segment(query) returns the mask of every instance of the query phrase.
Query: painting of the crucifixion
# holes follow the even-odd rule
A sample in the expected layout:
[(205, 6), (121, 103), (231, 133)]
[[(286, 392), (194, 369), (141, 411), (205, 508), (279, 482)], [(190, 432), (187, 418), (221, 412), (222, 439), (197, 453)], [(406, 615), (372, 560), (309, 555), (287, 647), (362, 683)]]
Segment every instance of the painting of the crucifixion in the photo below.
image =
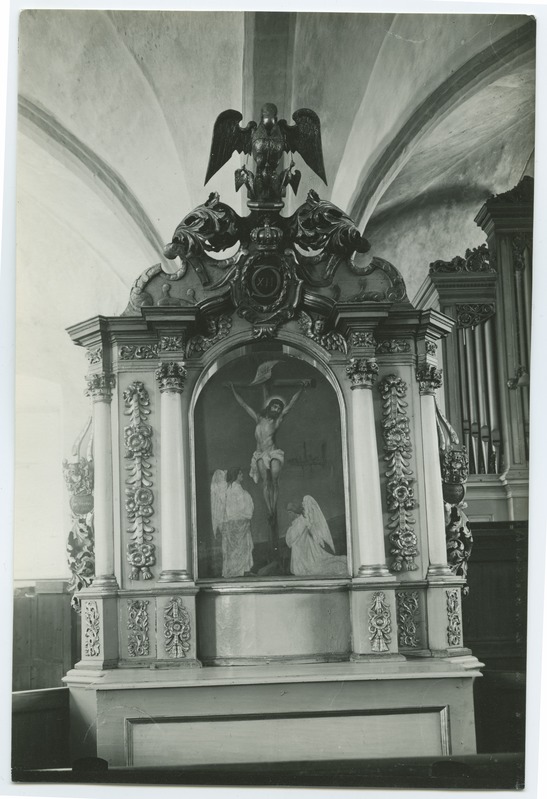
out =
[(298, 577), (333, 577), (347, 574), (347, 557), (340, 410), (336, 394), (324, 376), (309, 363), (287, 355), (280, 350), (248, 353), (223, 366), (207, 383), (197, 403), (194, 417), (196, 456), (196, 500), (198, 535), (198, 570), (201, 578), (243, 579), (264, 579), (277, 576)]

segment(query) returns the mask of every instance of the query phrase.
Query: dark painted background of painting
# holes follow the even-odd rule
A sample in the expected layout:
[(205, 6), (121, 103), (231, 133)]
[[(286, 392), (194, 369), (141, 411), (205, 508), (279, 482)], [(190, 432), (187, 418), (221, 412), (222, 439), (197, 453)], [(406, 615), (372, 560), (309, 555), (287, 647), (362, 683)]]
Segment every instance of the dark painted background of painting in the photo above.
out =
[[(269, 360), (279, 360), (272, 373), (273, 379), (295, 380), (313, 379), (316, 387), (305, 390), (283, 422), (277, 434), (277, 446), (285, 452), (285, 461), (280, 479), (278, 509), (279, 533), (283, 539), (289, 523), (286, 506), (289, 501), (300, 502), (305, 494), (310, 494), (318, 501), (329, 524), (335, 545), (336, 554), (346, 554), (346, 536), (340, 414), (336, 393), (325, 377), (307, 362), (257, 344), (257, 348), (223, 367), (207, 382), (198, 399), (195, 412), (196, 485), (198, 558), (198, 577), (221, 577), (220, 541), (213, 541), (210, 507), (210, 484), (214, 470), (240, 466), (245, 476), (243, 486), (252, 496), (255, 508), (252, 522), (255, 568), (264, 565), (263, 559), (269, 531), (261, 484), (255, 485), (249, 474), (251, 458), (255, 448), (254, 421), (238, 404), (225, 383), (252, 383), (259, 364)], [(263, 394), (259, 386), (251, 390), (237, 389), (247, 404), (258, 411), (263, 405)], [(272, 395), (281, 397), (287, 404), (296, 389), (292, 388), (272, 388)]]

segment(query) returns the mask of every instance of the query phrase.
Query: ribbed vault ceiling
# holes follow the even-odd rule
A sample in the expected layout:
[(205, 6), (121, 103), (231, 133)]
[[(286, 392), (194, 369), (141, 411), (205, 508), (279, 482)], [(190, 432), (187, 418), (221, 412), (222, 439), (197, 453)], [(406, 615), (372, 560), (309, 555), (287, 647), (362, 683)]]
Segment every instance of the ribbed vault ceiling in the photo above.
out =
[(203, 188), (213, 121), (226, 108), (242, 109), (246, 119), (256, 118), (263, 101), (276, 102), (282, 117), (305, 105), (317, 111), (321, 119), (328, 188), (299, 161), (303, 176), (298, 203), (310, 187), (351, 213), (373, 243), (373, 253), (391, 261), (403, 272), (411, 297), (425, 276), (430, 260), (451, 257), (484, 240), (472, 218), (487, 195), (511, 188), (522, 177), (534, 148), (534, 25), (523, 16), (301, 14), (87, 11), (25, 11), (20, 21), (20, 132), (18, 150), (18, 371), (59, 382), (70, 410), (66, 427), (67, 441), (75, 436), (87, 406), (80, 392), (86, 363), (64, 332), (64, 327), (94, 314), (118, 314), (125, 306), (130, 283), (148, 266), (162, 260), (161, 244), (170, 240), (175, 224), (213, 190), (242, 212), (242, 198), (233, 192), (235, 158)]

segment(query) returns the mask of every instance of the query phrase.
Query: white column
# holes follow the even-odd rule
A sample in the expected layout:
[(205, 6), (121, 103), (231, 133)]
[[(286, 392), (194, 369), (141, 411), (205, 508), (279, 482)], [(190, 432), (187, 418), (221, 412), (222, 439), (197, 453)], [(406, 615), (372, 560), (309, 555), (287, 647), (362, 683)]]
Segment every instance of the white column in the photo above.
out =
[(442, 385), (442, 370), (432, 365), (418, 366), (417, 376), (420, 391), (422, 444), (424, 464), (424, 481), (425, 503), (429, 551), (429, 575), (452, 575), (447, 563), (444, 504), (436, 419), (435, 390)]
[(356, 542), (354, 542), (354, 574), (361, 576), (379, 577), (389, 575), (386, 565), (378, 454), (374, 416), (372, 389), (379, 369), (375, 359), (351, 358), (346, 370), (351, 382), (352, 395), (351, 408), (352, 419), (351, 432), (351, 494), (354, 498), (355, 516), (354, 520), (357, 530)]
[(186, 371), (182, 362), (163, 362), (156, 371), (161, 395), (160, 409), (161, 419), (161, 491), (160, 495), (161, 515), (161, 559), (162, 571), (159, 578), (160, 582), (178, 582), (191, 580), (188, 567), (187, 492), (187, 479), (184, 442), (185, 430), (182, 413), (182, 394)]
[(94, 524), (95, 576), (93, 580), (93, 587), (101, 586), (116, 588), (117, 584), (114, 572), (113, 478), (112, 455), (111, 401), (114, 382), (113, 375), (101, 373), (88, 376), (86, 394), (93, 399), (93, 450), (94, 472)]

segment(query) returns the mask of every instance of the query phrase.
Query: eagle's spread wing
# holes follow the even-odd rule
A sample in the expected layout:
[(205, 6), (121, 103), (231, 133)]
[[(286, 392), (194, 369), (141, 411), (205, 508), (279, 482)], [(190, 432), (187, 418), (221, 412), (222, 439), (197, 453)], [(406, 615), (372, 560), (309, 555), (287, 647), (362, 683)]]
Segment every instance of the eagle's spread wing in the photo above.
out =
[(292, 117), (296, 124), (290, 127), (285, 120), (280, 120), (279, 124), (285, 136), (285, 151), (290, 152), (298, 152), (311, 169), (327, 184), (323, 159), (321, 139), (320, 122), (318, 115), (312, 110), (303, 108), (296, 111)]
[(250, 122), (245, 128), (241, 128), (239, 124), (243, 118), (241, 113), (230, 108), (219, 115), (214, 125), (210, 156), (205, 181), (205, 185), (212, 177), (230, 158), (234, 151), (247, 154), (251, 153), (252, 133), (256, 126), (256, 122)]

